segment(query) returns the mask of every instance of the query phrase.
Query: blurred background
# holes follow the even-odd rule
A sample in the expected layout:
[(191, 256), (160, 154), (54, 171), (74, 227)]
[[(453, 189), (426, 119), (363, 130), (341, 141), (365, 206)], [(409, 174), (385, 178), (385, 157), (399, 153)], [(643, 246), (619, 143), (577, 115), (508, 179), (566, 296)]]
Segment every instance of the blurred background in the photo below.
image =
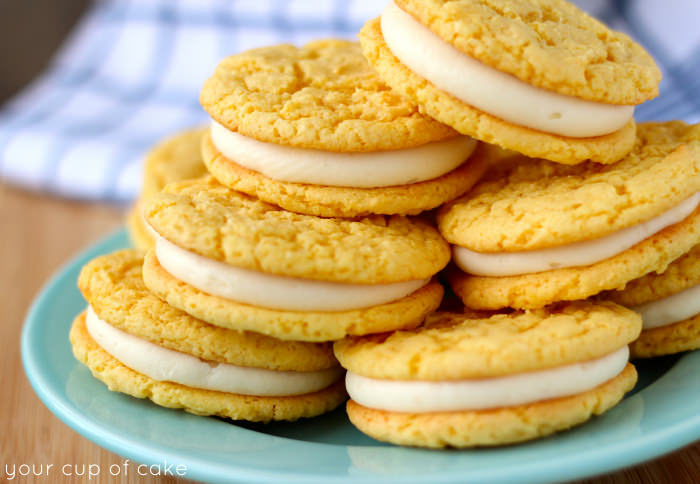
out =
[[(254, 47), (285, 42), (301, 44), (315, 38), (334, 37), (353, 38), (366, 20), (379, 14), (385, 2), (374, 0), (43, 0), (0, 0), (0, 71), (0, 178), (18, 186), (74, 199), (124, 202), (134, 198), (140, 186), (140, 168), (144, 152), (158, 140), (183, 128), (207, 122), (198, 102), (198, 90), (222, 57)], [(692, 0), (580, 0), (576, 3), (614, 28), (625, 31), (644, 45), (662, 67), (664, 76), (660, 97), (637, 108), (637, 120), (678, 118), (696, 122), (700, 117), (700, 34), (696, 25), (700, 15), (700, 2)]]
[[(301, 44), (313, 39), (333, 36), (353, 39), (366, 20), (379, 14), (387, 0), (0, 0), (0, 306), (3, 310), (0, 341), (10, 342), (0, 355), (0, 414), (7, 418), (0, 419), (0, 463), (99, 463), (103, 469), (122, 460), (79, 436), (52, 416), (31, 390), (23, 372), (19, 352), (20, 329), (27, 308), (48, 277), (72, 255), (106, 233), (122, 226), (124, 206), (139, 193), (143, 154), (164, 136), (208, 121), (197, 101), (201, 84), (222, 57), (253, 47), (285, 42)], [(637, 120), (682, 118), (690, 122), (700, 121), (700, 0), (579, 0), (577, 4), (613, 27), (626, 32), (643, 44), (660, 64), (664, 75), (660, 97), (636, 109)], [(695, 482), (700, 463), (700, 447), (694, 446), (657, 461), (594, 482)]]
[(51, 0), (35, 0), (23, 1), (1, 0), (0, 5), (0, 45), (6, 46), (0, 52), (0, 105), (40, 73), (46, 65), (58, 46), (65, 38), (89, 5), (89, 0), (65, 0), (58, 2)]

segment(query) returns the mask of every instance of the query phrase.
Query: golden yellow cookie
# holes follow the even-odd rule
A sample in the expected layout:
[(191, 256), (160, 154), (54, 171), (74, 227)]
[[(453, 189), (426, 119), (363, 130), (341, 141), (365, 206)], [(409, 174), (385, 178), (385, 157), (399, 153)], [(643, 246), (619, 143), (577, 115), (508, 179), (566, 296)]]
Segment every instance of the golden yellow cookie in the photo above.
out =
[(201, 139), (208, 132), (208, 128), (198, 128), (185, 131), (168, 138), (154, 147), (145, 160), (143, 182), (141, 196), (145, 201), (162, 190), (166, 185), (174, 182), (204, 176), (207, 172), (203, 162), (201, 152)]
[(127, 213), (126, 220), (126, 226), (129, 237), (133, 246), (141, 250), (147, 250), (153, 247), (155, 243), (151, 235), (148, 231), (143, 218), (143, 208), (140, 200), (131, 206)]
[[(350, 419), (360, 430), (377, 439), (398, 444), (428, 447), (500, 445), (541, 437), (579, 424), (615, 405), (636, 382), (636, 371), (626, 360), (626, 346), (638, 336), (641, 330), (641, 317), (630, 310), (610, 302), (577, 301), (572, 303), (562, 303), (540, 310), (476, 317), (467, 314), (439, 313), (429, 316), (423, 326), (407, 331), (347, 338), (334, 344), (334, 351), (342, 366), (348, 369), (347, 387), (351, 398), (347, 408)], [(524, 395), (516, 377), (552, 379), (563, 378), (552, 371), (583, 363), (591, 363), (581, 374), (598, 375), (570, 394), (553, 397), (538, 393), (501, 403), (497, 399), (480, 408), (476, 402), (507, 384), (505, 392)], [(436, 385), (440, 402), (455, 406), (439, 411), (434, 410), (432, 399), (419, 397), (410, 391), (429, 392), (428, 384)], [(469, 392), (482, 395), (472, 402), (453, 386), (469, 382), (476, 385), (489, 380), (489, 386)], [(604, 370), (593, 361), (611, 355), (618, 359), (614, 367)], [(395, 393), (401, 395), (401, 411), (392, 408), (395, 402), (389, 400)]]
[(239, 165), (222, 155), (213, 144), (210, 136), (206, 136), (203, 141), (202, 150), (205, 163), (211, 174), (219, 180), (222, 184), (293, 212), (326, 217), (356, 217), (374, 214), (395, 215), (414, 215), (437, 207), (464, 194), (483, 175), (487, 162), (487, 153), (485, 148), (478, 148), (468, 161), (449, 173), (434, 179), (412, 184), (387, 187), (367, 188), (339, 187), (277, 181)]
[(217, 67), (213, 76), (206, 81), (200, 95), (201, 104), (211, 117), (231, 130), (260, 141), (303, 148), (342, 152), (362, 152), (416, 147), (431, 142), (445, 139), (458, 135), (454, 130), (420, 113), (418, 109), (384, 84), (364, 58), (357, 43), (341, 40), (318, 40), (299, 48), (291, 45), (280, 45), (250, 50), (224, 59)]
[(143, 203), (168, 184), (177, 181), (200, 177), (206, 174), (206, 168), (203, 162), (200, 148), (202, 137), (208, 130), (202, 128), (185, 131), (168, 138), (154, 147), (147, 156), (144, 163), (141, 195), (139, 200), (129, 211), (127, 217), (127, 228), (131, 239), (136, 247), (145, 250), (153, 246), (153, 239), (144, 226), (141, 213), (143, 209)]
[(440, 305), (444, 288), (435, 280), (410, 295), (396, 301), (368, 308), (337, 312), (306, 312), (286, 311), (263, 308), (240, 303), (207, 294), (175, 278), (161, 267), (153, 252), (148, 252), (143, 269), (144, 282), (152, 292), (173, 306), (179, 308), (208, 323), (226, 328), (258, 332), (283, 340), (314, 341), (331, 341), (340, 339), (348, 335), (374, 333), (416, 327)]
[(82, 313), (76, 319), (70, 331), (70, 337), (75, 357), (89, 368), (93, 375), (108, 386), (110, 390), (127, 394), (137, 398), (148, 398), (158, 405), (170, 408), (180, 408), (198, 415), (213, 415), (238, 420), (260, 421), (281, 420), (296, 420), (300, 418), (316, 416), (331, 410), (343, 402), (346, 397), (343, 381), (341, 380), (322, 390), (308, 394), (284, 397), (267, 397), (243, 395), (193, 388), (166, 381), (157, 381), (130, 369), (115, 359), (104, 350), (90, 337), (85, 325), (85, 317)]
[[(689, 289), (700, 284), (700, 245), (696, 245), (687, 253), (673, 262), (661, 273), (651, 273), (630, 282), (623, 289), (616, 291), (608, 291), (599, 295), (599, 299), (613, 301), (631, 308), (663, 299)], [(633, 356), (638, 358), (649, 357), (671, 354), (694, 349), (700, 347), (700, 313), (669, 324), (653, 328), (645, 329), (637, 340), (631, 346)]]
[(283, 341), (256, 333), (226, 329), (208, 324), (191, 316), (185, 312), (171, 306), (148, 291), (142, 280), (143, 253), (135, 250), (125, 250), (98, 257), (82, 268), (78, 281), (78, 285), (84, 297), (99, 317), (118, 329), (160, 346), (195, 356), (204, 360), (282, 371), (315, 371), (338, 365), (328, 344), (316, 344), (293, 341)]
[(477, 318), (470, 315), (450, 313), (435, 313), (427, 318), (424, 325), (414, 329), (359, 337), (349, 337), (334, 344), (335, 354), (343, 367), (355, 373), (378, 379), (434, 381), (493, 377), (557, 367), (598, 358), (611, 353), (635, 340), (641, 331), (641, 318), (635, 312), (613, 303), (579, 301), (559, 304), (543, 309)]
[(171, 184), (153, 198), (145, 210), (146, 221), (164, 238), (180, 247), (205, 257), (239, 267), (272, 274), (319, 280), (361, 284), (381, 284), (429, 278), (443, 268), (450, 259), (449, 246), (435, 229), (424, 221), (400, 216), (376, 216), (350, 220), (318, 217), (291, 213), (225, 187), (210, 179)]
[(418, 105), (424, 113), (454, 128), (461, 133), (491, 144), (495, 144), (507, 149), (513, 150), (531, 157), (539, 157), (565, 164), (576, 164), (588, 160), (607, 164), (616, 162), (628, 153), (634, 144), (635, 124), (633, 120), (617, 131), (603, 136), (584, 138), (575, 138), (556, 135), (513, 124), (471, 106), (438, 88), (403, 65), (388, 48), (382, 36), (378, 18), (368, 22), (362, 29), (359, 36), (364, 54), (385, 82), (411, 102)]
[(565, 0), (429, 0), (395, 0), (397, 5), (461, 52), (489, 66), (512, 75), (534, 86), (588, 100), (616, 104), (637, 104), (657, 96), (661, 74), (653, 59), (643, 48), (626, 35), (611, 29)]
[(570, 167), (539, 160), (511, 157), (499, 163), (465, 196), (441, 208), (438, 218), (440, 231), (449, 242), (480, 252), (512, 252), (547, 248), (601, 237), (660, 215), (700, 190), (700, 125), (688, 125), (681, 121), (639, 124), (635, 149), (617, 164), (602, 166), (591, 162)]
[(451, 287), (467, 307), (474, 309), (497, 309), (506, 307), (521, 308), (534, 308), (543, 307), (556, 301), (584, 299), (606, 290), (621, 289), (630, 281), (652, 272), (663, 272), (669, 264), (687, 252), (700, 242), (700, 207), (684, 220), (661, 231), (617, 255), (597, 263), (588, 266), (559, 269), (538, 273), (512, 276), (494, 277), (468, 275), (456, 269), (451, 271), (449, 277)]
[(448, 447), (468, 447), (501, 445), (525, 441), (549, 435), (585, 422), (593, 416), (602, 414), (618, 403), (626, 393), (634, 387), (638, 376), (634, 368), (629, 362), (621, 374), (594, 389), (580, 394), (513, 407), (479, 411), (443, 412), (419, 414), (390, 412), (363, 407), (352, 400), (347, 403), (347, 412), (351, 422), (363, 432), (378, 440), (400, 445), (439, 448)]
[(662, 273), (650, 273), (643, 277), (630, 281), (622, 290), (606, 292), (600, 295), (602, 299), (610, 300), (625, 306), (634, 306), (661, 299), (672, 295), (694, 286), (700, 284), (700, 244), (695, 246), (682, 256), (669, 265)]
[(638, 339), (630, 345), (631, 355), (634, 358), (646, 358), (671, 354), (692, 350), (700, 348), (700, 313), (690, 318), (666, 326), (645, 330), (640, 335)]

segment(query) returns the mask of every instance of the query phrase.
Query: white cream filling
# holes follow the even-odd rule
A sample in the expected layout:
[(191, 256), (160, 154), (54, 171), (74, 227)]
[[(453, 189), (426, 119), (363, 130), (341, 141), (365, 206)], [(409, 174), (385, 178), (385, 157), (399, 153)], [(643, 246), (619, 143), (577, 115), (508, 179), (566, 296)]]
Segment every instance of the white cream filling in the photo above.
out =
[(358, 153), (346, 153), (297, 148), (259, 141), (229, 130), (217, 122), (212, 120), (211, 135), (213, 144), (225, 157), (244, 167), (260, 173), (267, 177), (278, 181), (342, 187), (370, 188), (412, 184), (437, 178), (455, 169), (468, 159), (476, 147), (476, 141), (470, 137), (460, 136), (407, 149)]
[(669, 325), (681, 321), (685, 320), (700, 314), (700, 285), (696, 285), (672, 295), (661, 299), (636, 306), (630, 309), (641, 314), (643, 323), (643, 329), (646, 330)]
[(303, 372), (285, 371), (277, 371), (202, 360), (197, 357), (162, 347), (117, 329), (97, 316), (92, 307), (88, 305), (86, 317), (86, 326), (91, 337), (106, 351), (116, 359), (126, 366), (157, 381), (169, 381), (190, 387), (238, 394), (264, 396), (283, 396), (304, 394), (314, 392), (329, 386), (342, 375), (342, 368), (336, 367), (318, 371)]
[(346, 388), (351, 398), (362, 406), (386, 411), (420, 413), (487, 409), (514, 406), (582, 393), (601, 385), (619, 374), (625, 367), (629, 358), (629, 348), (625, 346), (619, 350), (597, 359), (549, 369), (500, 377), (446, 381), (414, 381), (374, 379), (348, 371), (346, 377)]
[(381, 15), (381, 28), (384, 39), (390, 50), (405, 66), (437, 87), (473, 107), (512, 123), (549, 133), (578, 138), (604, 135), (617, 131), (632, 119), (635, 106), (617, 105), (589, 101), (535, 87), (508, 74), (488, 66), (459, 51), (401, 9), (392, 0)]
[(676, 206), (660, 215), (647, 221), (615, 232), (601, 238), (569, 244), (557, 247), (520, 252), (482, 253), (458, 246), (453, 246), (453, 256), (456, 264), (466, 273), (485, 276), (506, 276), (537, 273), (561, 268), (587, 266), (605, 260), (622, 252), (664, 229), (685, 219), (700, 205), (700, 191), (696, 193)]
[(391, 302), (407, 296), (427, 284), (431, 279), (414, 280), (396, 283), (369, 285), (320, 281), (270, 274), (237, 267), (196, 254), (179, 247), (156, 233), (155, 253), (161, 266), (174, 277), (206, 293), (242, 303), (265, 308), (292, 311), (309, 311), (336, 312), (375, 306)]

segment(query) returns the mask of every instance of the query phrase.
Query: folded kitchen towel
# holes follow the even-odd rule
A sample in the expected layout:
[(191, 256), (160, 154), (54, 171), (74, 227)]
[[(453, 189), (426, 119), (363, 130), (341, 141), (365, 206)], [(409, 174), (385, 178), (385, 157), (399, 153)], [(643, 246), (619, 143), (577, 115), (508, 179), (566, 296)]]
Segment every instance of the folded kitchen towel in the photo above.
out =
[[(133, 198), (139, 190), (143, 154), (158, 140), (178, 130), (208, 122), (198, 102), (200, 86), (223, 57), (250, 48), (286, 42), (299, 45), (316, 38), (339, 37), (353, 39), (366, 20), (380, 14), (385, 1), (370, 0), (97, 0), (58, 52), (45, 72), (0, 109), (0, 178), (17, 185), (77, 199), (121, 202)], [(637, 108), (636, 119), (671, 119), (700, 120), (700, 31), (696, 26), (700, 13), (700, 2), (641, 0), (579, 0), (578, 4), (613, 27), (628, 32), (649, 50), (661, 67), (664, 75), (660, 97)]]

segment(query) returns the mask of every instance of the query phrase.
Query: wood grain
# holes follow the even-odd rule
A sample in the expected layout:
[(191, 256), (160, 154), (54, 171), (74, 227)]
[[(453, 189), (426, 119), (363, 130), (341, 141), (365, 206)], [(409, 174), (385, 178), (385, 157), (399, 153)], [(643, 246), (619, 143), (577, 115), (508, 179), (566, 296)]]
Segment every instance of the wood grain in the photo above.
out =
[[(53, 463), (55, 468), (65, 464), (98, 464), (105, 474), (111, 464), (123, 465), (123, 459), (96, 446), (70, 429), (50, 413), (34, 394), (24, 375), (20, 359), (19, 344), (21, 325), (29, 304), (46, 279), (74, 254), (121, 224), (123, 215), (121, 209), (105, 205), (71, 202), (45, 196), (39, 196), (8, 187), (0, 183), (0, 307), (3, 311), (3, 319), (0, 325), (0, 342), (4, 343), (0, 356), (0, 449), (0, 482), (7, 479), (5, 465)], [(661, 459), (609, 475), (586, 481), (590, 484), (685, 483), (700, 483), (700, 444), (695, 444)], [(146, 478), (137, 476), (135, 467), (131, 465), (127, 476), (111, 477), (103, 475), (96, 482), (134, 483), (141, 482), (177, 482), (172, 478)], [(77, 480), (53, 471), (50, 478), (17, 478), (11, 482), (71, 483)]]

